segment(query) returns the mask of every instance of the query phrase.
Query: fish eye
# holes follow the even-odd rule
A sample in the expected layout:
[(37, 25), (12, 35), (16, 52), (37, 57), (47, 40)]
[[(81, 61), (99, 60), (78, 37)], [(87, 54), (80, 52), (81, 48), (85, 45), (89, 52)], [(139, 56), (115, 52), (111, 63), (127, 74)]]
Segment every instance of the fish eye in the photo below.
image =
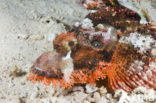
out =
[(60, 47), (60, 45), (59, 44), (55, 44), (54, 47), (54, 49), (59, 49)]
[(71, 41), (67, 44), (71, 47), (73, 47), (75, 45), (74, 41)]

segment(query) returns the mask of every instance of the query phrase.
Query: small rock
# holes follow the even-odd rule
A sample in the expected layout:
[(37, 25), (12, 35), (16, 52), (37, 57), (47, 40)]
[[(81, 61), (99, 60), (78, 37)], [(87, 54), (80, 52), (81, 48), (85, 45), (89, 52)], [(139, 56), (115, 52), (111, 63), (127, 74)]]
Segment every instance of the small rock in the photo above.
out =
[(30, 20), (31, 19), (35, 20), (41, 17), (41, 14), (38, 13), (37, 10), (34, 10), (30, 11), (30, 12), (28, 16)]
[(51, 97), (51, 101), (52, 103), (56, 103), (57, 99), (57, 97)]
[(76, 22), (74, 25), (74, 26), (78, 27), (82, 24), (80, 22)]
[(99, 90), (99, 91), (101, 95), (105, 95), (107, 93), (107, 89), (102, 86)]
[(26, 75), (26, 72), (21, 69), (17, 68), (19, 67), (15, 65), (13, 68), (13, 70), (10, 74), (10, 76), (16, 77), (20, 77)]
[(53, 8), (50, 9), (51, 12), (55, 12), (55, 9)]
[(25, 85), (26, 83), (27, 82), (23, 81), (22, 80), (21, 85)]
[(11, 89), (14, 85), (15, 87), (15, 83), (11, 81), (10, 80), (8, 85)]
[(22, 98), (26, 98), (27, 97), (27, 93), (21, 93), (19, 97)]
[(58, 103), (70, 103), (70, 101), (66, 99), (64, 98), (66, 97), (58, 97), (57, 101), (55, 102)]
[[(123, 91), (125, 90), (120, 89), (116, 91), (114, 97), (119, 99), (119, 102), (117, 103), (129, 103), (131, 99), (128, 95), (127, 92)], [(113, 97), (108, 97), (111, 98)]]
[(79, 91), (84, 92), (84, 88), (80, 86), (76, 86), (74, 87), (73, 87), (72, 91), (75, 92), (75, 91)]
[(148, 90), (144, 87), (138, 87), (134, 89), (133, 92), (137, 94), (143, 94)]
[(31, 100), (33, 100), (38, 97), (38, 92), (33, 92), (30, 97)]
[(106, 98), (110, 99), (111, 97), (112, 99), (112, 94), (106, 94)]
[(108, 101), (103, 95), (97, 103), (117, 103), (115, 102), (108, 102)]
[(45, 99), (41, 99), (41, 103), (50, 103), (52, 102), (48, 99), (50, 98), (43, 98)]
[(99, 101), (101, 97), (99, 93), (97, 92), (95, 92), (93, 98), (94, 96), (95, 100), (96, 103), (99, 102)]
[(91, 103), (89, 101), (85, 100), (84, 99), (83, 103)]
[(152, 55), (155, 56), (156, 56), (156, 48), (153, 48), (151, 52)]
[(116, 98), (120, 97), (124, 94), (126, 94), (126, 92), (124, 90), (120, 89), (118, 90), (116, 90), (115, 93), (114, 97)]
[(20, 99), (16, 98), (14, 98), (9, 101), (7, 102), (10, 103), (21, 103)]
[(87, 101), (91, 103), (93, 103), (91, 102), (95, 103), (95, 98), (89, 97), (87, 97)]
[(97, 91), (99, 89), (97, 87), (90, 85), (86, 85), (85, 89), (86, 87), (86, 92), (89, 93), (91, 93)]
[(44, 38), (44, 36), (42, 35), (31, 35), (30, 34), (29, 39), (36, 40), (43, 40)]
[(74, 92), (66, 98), (69, 100), (73, 103), (80, 103), (84, 101), (84, 99), (86, 99), (88, 95), (89, 94), (85, 94), (84, 92)]
[(148, 102), (152, 103), (150, 102), (155, 103), (156, 99), (156, 96), (154, 95), (147, 95), (143, 97), (143, 99), (144, 101), (150, 103)]
[(155, 95), (156, 92), (152, 89), (148, 89), (145, 93), (145, 94), (150, 95)]
[(105, 28), (103, 24), (98, 24), (97, 27), (99, 30), (103, 30)]
[(89, 18), (85, 18), (82, 22), (82, 24), (81, 22), (82, 26), (81, 24), (82, 28), (88, 28), (88, 29), (93, 27), (92, 19), (91, 21)]
[(25, 40), (29, 38), (29, 35), (25, 34), (18, 34), (17, 37), (19, 39), (24, 39)]

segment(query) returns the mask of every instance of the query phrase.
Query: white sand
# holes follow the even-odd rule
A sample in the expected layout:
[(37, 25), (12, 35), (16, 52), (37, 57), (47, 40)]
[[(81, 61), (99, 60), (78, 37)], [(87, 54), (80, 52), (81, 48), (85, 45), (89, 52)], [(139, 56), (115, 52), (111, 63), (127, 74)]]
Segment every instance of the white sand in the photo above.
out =
[[(41, 83), (32, 84), (32, 82), (27, 80), (26, 77), (29, 73), (29, 69), (32, 65), (33, 61), (41, 54), (45, 51), (52, 50), (53, 46), (52, 45), (52, 41), (56, 34), (59, 34), (66, 31), (65, 24), (70, 25), (74, 24), (75, 22), (80, 20), (87, 14), (87, 10), (82, 7), (72, 0), (0, 0), (0, 103), (78, 103), (76, 102), (83, 103), (97, 102), (100, 103), (117, 102), (123, 103), (124, 100), (129, 101), (131, 97), (125, 97), (126, 93), (121, 91), (117, 92), (115, 96), (113, 96), (106, 91), (105, 88), (85, 87), (92, 92), (87, 92), (81, 87), (77, 87), (73, 88), (77, 91), (67, 95), (66, 90), (62, 92), (63, 90), (59, 88), (55, 91), (51, 86), (47, 87)], [(146, 93), (136, 94), (138, 95), (147, 94), (142, 96), (150, 95)], [(150, 90), (154, 95), (156, 95), (155, 91)], [(142, 97), (148, 102), (145, 97)], [(125, 93), (124, 97), (122, 93)], [(144, 99), (140, 99), (144, 101), (145, 103)]]

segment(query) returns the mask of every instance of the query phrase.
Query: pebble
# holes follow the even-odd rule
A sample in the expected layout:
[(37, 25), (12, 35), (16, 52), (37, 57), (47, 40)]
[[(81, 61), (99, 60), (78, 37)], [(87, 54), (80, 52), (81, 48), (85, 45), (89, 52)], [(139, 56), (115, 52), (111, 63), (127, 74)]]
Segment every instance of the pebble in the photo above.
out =
[(112, 97), (112, 95), (107, 93), (106, 96), (106, 98), (111, 99)]
[(29, 16), (28, 14), (29, 19), (35, 20), (40, 17), (42, 16), (36, 11), (38, 10), (32, 10), (31, 12), (30, 10)]
[(42, 35), (31, 35), (30, 34), (29, 39), (36, 40), (43, 40), (44, 38), (44, 36)]
[(102, 96), (98, 102), (96, 103), (116, 103), (114, 102), (108, 102), (106, 98), (104, 97), (106, 96)]
[(73, 87), (72, 91), (79, 91), (84, 92), (84, 88), (80, 86), (76, 86), (74, 87)]
[(154, 48), (153, 50), (152, 48), (151, 54), (154, 56), (156, 56), (156, 48)]
[(14, 98), (9, 101), (7, 102), (10, 103), (21, 103), (20, 99), (16, 98)]
[(105, 95), (107, 92), (106, 88), (103, 87), (103, 86), (99, 89), (99, 93), (102, 95)]
[(24, 92), (22, 93), (21, 93), (19, 97), (22, 98), (26, 98), (28, 94)]
[(56, 103), (57, 99), (57, 97), (51, 97), (51, 101), (52, 103)]
[(19, 39), (24, 39), (25, 40), (29, 38), (29, 35), (25, 34), (18, 34), (17, 37)]
[(147, 91), (148, 90), (144, 87), (139, 87), (135, 89), (134, 88), (133, 93), (140, 94), (144, 94), (146, 90)]
[(99, 30), (103, 30), (105, 28), (103, 24), (98, 24), (97, 27)]
[(89, 101), (85, 100), (84, 99), (83, 103), (91, 103)]
[[(124, 90), (120, 89), (118, 90), (116, 90), (114, 96), (116, 98), (120, 97), (121, 96), (126, 93)], [(105, 95), (109, 98), (110, 98), (109, 94)]]
[(66, 98), (65, 100), (65, 97), (59, 97), (56, 102), (57, 103), (70, 103), (70, 100), (69, 102)]
[(54, 10), (56, 9), (52, 8), (49, 10), (53, 13), (56, 11)]
[(153, 89), (148, 89), (146, 92), (146, 94), (151, 95), (155, 95), (156, 93), (156, 91)]
[(95, 92), (93, 96), (95, 99), (95, 101), (96, 103), (99, 102), (99, 101), (101, 97), (99, 93), (97, 92)]
[(31, 101), (32, 100), (38, 97), (39, 93), (38, 95), (38, 92), (33, 92), (30, 97)]
[[(52, 102), (48, 99), (50, 98), (43, 98), (45, 99), (41, 99), (41, 103), (50, 103)], [(63, 102), (62, 101), (62, 103), (63, 103)]]
[(95, 98), (89, 97), (87, 97), (88, 102), (93, 102), (94, 103), (95, 102)]
[(14, 82), (10, 81), (9, 82), (8, 86), (11, 88), (14, 86), (15, 86)]
[(86, 87), (86, 92), (89, 93), (90, 93), (94, 92), (98, 90), (98, 88), (94, 86), (87, 84), (89, 85), (86, 85), (85, 89)]

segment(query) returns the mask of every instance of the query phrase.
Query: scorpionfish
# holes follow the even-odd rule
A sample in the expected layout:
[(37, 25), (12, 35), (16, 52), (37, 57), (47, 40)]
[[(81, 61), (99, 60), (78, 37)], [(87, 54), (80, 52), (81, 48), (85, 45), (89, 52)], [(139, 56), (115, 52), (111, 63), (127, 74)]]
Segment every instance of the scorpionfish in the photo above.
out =
[(103, 85), (110, 91), (114, 91), (118, 89), (122, 89), (128, 92), (139, 86), (143, 86), (147, 88), (156, 88), (156, 67), (150, 64), (152, 63), (156, 63), (156, 56), (152, 55), (150, 51), (145, 53), (141, 53), (131, 44), (124, 43), (119, 41), (121, 37), (125, 36), (127, 37), (131, 35), (135, 32), (143, 34), (150, 35), (156, 40), (156, 30), (151, 23), (145, 24), (140, 24), (141, 16), (140, 18), (139, 14), (119, 4), (118, 0), (93, 0), (88, 3), (89, 0), (81, 0), (83, 5), (89, 10), (93, 10), (95, 11), (90, 13), (85, 17), (92, 21), (93, 26), (89, 28), (86, 28), (81, 25), (76, 26), (72, 26), (72, 29), (65, 33), (56, 36), (53, 42), (54, 47), (54, 51), (49, 51), (44, 53), (35, 61), (33, 66), (29, 69), (31, 73), (28, 79), (34, 82), (38, 81), (43, 82), (48, 86), (51, 82), (54, 88), (59, 85), (65, 88), (70, 88), (77, 84), (89, 84), (98, 86)]

